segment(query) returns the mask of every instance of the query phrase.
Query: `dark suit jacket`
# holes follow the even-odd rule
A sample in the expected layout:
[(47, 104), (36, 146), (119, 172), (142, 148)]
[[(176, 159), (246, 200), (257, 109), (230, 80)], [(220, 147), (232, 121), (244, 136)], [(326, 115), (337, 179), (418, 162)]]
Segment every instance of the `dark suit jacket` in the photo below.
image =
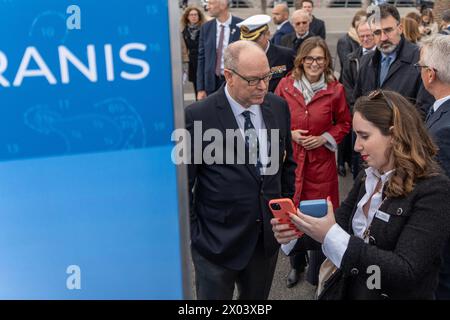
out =
[(310, 32), (320, 37), (325, 40), (326, 38), (326, 29), (324, 21), (320, 19), (318, 19), (313, 16), (313, 18), (309, 28)]
[(282, 46), (293, 49), (297, 55), (298, 51), (298, 50), (303, 42), (307, 39), (316, 35), (310, 31), (309, 31), (308, 35), (303, 39), (297, 39), (297, 37), (296, 32), (291, 33), (286, 35), (282, 37), (281, 42), (281, 46)]
[[(440, 253), (446, 242), (450, 233), (450, 181), (444, 174), (418, 180), (412, 192), (405, 197), (387, 198), (382, 204), (379, 210), (385, 213), (390, 217), (388, 223), (374, 216), (370, 229), (370, 241), (367, 245), (362, 239), (353, 235), (352, 222), (358, 203), (366, 192), (364, 180), (366, 174), (363, 169), (355, 180), (355, 184), (347, 197), (335, 213), (336, 223), (350, 234), (350, 239), (341, 263), (340, 269), (332, 279), (326, 283), (324, 291), (319, 299), (363, 299), (367, 300), (388, 299), (433, 299), (438, 280), (441, 258)], [(381, 279), (380, 284), (381, 288), (370, 290), (367, 286), (368, 278), (373, 275), (373, 271), (368, 272), (368, 267), (373, 265), (379, 266)], [(304, 237), (295, 245), (295, 250), (316, 247), (318, 243), (308, 237)]]
[[(216, 90), (216, 77), (215, 73), (216, 63), (216, 43), (217, 23), (215, 18), (206, 23), (201, 27), (200, 34), (198, 59), (197, 80), (197, 90), (200, 91), (205, 90), (208, 95), (212, 93)], [(240, 39), (240, 28), (235, 25), (243, 20), (233, 16), (230, 26), (230, 33), (229, 44)]]
[(267, 56), (271, 70), (273, 74), (272, 78), (269, 84), (269, 91), (274, 92), (278, 84), (283, 77), (289, 72), (293, 69), (295, 56), (295, 51), (292, 49), (270, 44), (269, 50), (267, 52)]
[(434, 103), (434, 99), (424, 88), (420, 73), (413, 65), (419, 60), (419, 48), (415, 45), (407, 41), (403, 37), (397, 50), (397, 58), (391, 65), (387, 75), (383, 84), (380, 87), (379, 80), (379, 73), (381, 61), (381, 54), (378, 49), (361, 57), (361, 63), (354, 91), (354, 101), (361, 96), (366, 95), (372, 91), (380, 88), (387, 90), (391, 90), (399, 93), (410, 100), (418, 109), (422, 114), (424, 120), (430, 106)]
[(278, 30), (276, 31), (271, 40), (271, 42), (272, 44), (281, 45), (281, 38), (285, 35), (291, 33), (295, 31), (290, 22), (288, 21)]
[[(447, 176), (450, 177), (450, 100), (447, 100), (444, 104), (440, 106), (436, 112), (429, 118), (426, 124), (429, 131), (439, 148), (437, 159)], [(443, 264), (440, 273), (440, 279), (438, 288), (436, 293), (438, 299), (450, 299), (450, 242), (449, 242), (443, 252)]]
[[(254, 164), (236, 164), (236, 155), (234, 155), (235, 162), (231, 164), (224, 161), (224, 164), (192, 164), (188, 166), (191, 207), (191, 244), (198, 252), (213, 263), (235, 270), (241, 270), (249, 263), (262, 229), (264, 240), (264, 249), (267, 257), (273, 256), (279, 248), (273, 234), (270, 222), (272, 215), (268, 206), (269, 200), (282, 197), (292, 198), (294, 194), (295, 164), (292, 154), (289, 107), (283, 99), (269, 93), (261, 106), (262, 114), (267, 129), (279, 129), (279, 146), (270, 145), (272, 149), (279, 147), (280, 159), (278, 159), (279, 168), (275, 175), (258, 176)], [(193, 140), (202, 138), (195, 136), (194, 121), (202, 121), (202, 133), (211, 128), (220, 130), (225, 138), (225, 129), (237, 130), (239, 128), (222, 86), (218, 91), (205, 99), (186, 107), (186, 126)], [(210, 143), (203, 142), (202, 151)], [(224, 144), (234, 143), (224, 138)], [(243, 140), (242, 136), (238, 134), (237, 140)], [(235, 154), (237, 149), (230, 148)]]

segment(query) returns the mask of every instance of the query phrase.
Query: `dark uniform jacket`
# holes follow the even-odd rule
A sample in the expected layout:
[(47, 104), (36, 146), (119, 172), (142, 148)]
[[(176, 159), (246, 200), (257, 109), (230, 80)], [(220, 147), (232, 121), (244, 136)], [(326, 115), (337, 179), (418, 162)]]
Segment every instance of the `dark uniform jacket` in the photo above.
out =
[(271, 70), (273, 74), (272, 78), (269, 84), (269, 91), (274, 92), (278, 84), (283, 77), (289, 72), (293, 69), (295, 56), (295, 50), (271, 44), (267, 52), (267, 56)]
[(366, 95), (372, 91), (380, 88), (397, 92), (410, 100), (418, 109), (421, 112), (424, 120), (430, 106), (434, 103), (434, 99), (425, 89), (423, 85), (420, 73), (413, 65), (418, 62), (420, 53), (417, 46), (407, 41), (402, 37), (401, 41), (397, 49), (397, 55), (396, 59), (391, 65), (384, 82), (380, 87), (379, 76), (381, 60), (381, 54), (378, 49), (371, 53), (364, 55), (361, 60), (361, 65), (354, 91), (354, 100), (361, 96)]

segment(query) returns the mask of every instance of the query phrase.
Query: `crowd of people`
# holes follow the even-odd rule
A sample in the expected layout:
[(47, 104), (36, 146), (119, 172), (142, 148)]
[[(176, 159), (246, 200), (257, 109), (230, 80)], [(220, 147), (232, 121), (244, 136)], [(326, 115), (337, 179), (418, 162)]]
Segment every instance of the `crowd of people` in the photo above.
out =
[[(280, 247), (290, 258), (291, 270), (287, 276), (287, 287), (293, 287), (308, 264), (307, 280), (318, 287), (317, 298), (322, 299), (450, 299), (450, 102), (450, 8), (443, 12), (440, 26), (434, 19), (432, 10), (427, 8), (418, 13), (412, 12), (402, 17), (394, 6), (385, 3), (378, 5), (376, 10), (358, 10), (351, 22), (349, 30), (337, 43), (337, 56), (341, 67), (339, 77), (334, 70), (332, 56), (326, 42), (326, 23), (313, 15), (313, 0), (300, 0), (292, 14), (286, 3), (275, 4), (271, 16), (256, 15), (243, 20), (230, 14), (228, 0), (208, 0), (208, 14), (212, 17), (208, 22), (199, 8), (187, 6), (182, 17), (182, 34), (189, 81), (193, 81), (197, 101), (186, 108), (186, 127), (191, 135), (192, 160), (188, 166), (191, 219), (191, 247), (196, 276), (197, 299), (232, 299), (236, 285), (239, 299), (268, 299)], [(196, 138), (210, 129), (222, 131), (224, 151), (237, 139), (245, 146), (245, 163), (194, 161)], [(303, 200), (327, 199), (328, 209), (325, 217), (314, 218), (299, 211), (289, 213), (289, 223), (273, 217), (267, 202), (279, 198), (290, 198), (296, 209)], [(338, 175), (345, 176), (348, 170), (354, 176), (353, 188), (340, 204)], [(260, 161), (272, 153), (273, 148), (278, 148), (277, 171), (267, 174)], [(380, 271), (379, 286), (367, 286), (371, 274), (366, 271), (375, 265)], [(256, 164), (249, 161), (252, 145), (247, 138), (256, 130)], [(227, 141), (229, 128), (241, 133)], [(280, 137), (275, 145), (270, 138), (274, 129)], [(276, 26), (276, 32), (271, 36), (269, 26), (271, 20)], [(208, 142), (201, 145), (201, 154), (208, 148)], [(195, 129), (198, 122), (202, 124), (201, 130)]]

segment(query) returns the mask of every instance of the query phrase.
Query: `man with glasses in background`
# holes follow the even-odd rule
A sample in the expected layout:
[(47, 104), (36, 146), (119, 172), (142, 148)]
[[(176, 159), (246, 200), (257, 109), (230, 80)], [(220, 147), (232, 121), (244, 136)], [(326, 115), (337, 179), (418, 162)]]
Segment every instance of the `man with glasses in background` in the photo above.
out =
[[(295, 190), (294, 182), (296, 165), (292, 155), (289, 107), (283, 99), (268, 92), (269, 82), (272, 76), (265, 52), (254, 42), (240, 40), (229, 45), (225, 51), (224, 60), (224, 75), (227, 82), (219, 90), (206, 98), (187, 107), (185, 112), (186, 126), (190, 134), (192, 159), (201, 158), (200, 163), (192, 161), (188, 166), (191, 219), (191, 248), (196, 277), (197, 299), (214, 299), (231, 300), (236, 284), (239, 299), (268, 299), (277, 260), (279, 247), (274, 237), (270, 222), (272, 216), (267, 202), (276, 198), (292, 198)], [(194, 142), (202, 139), (209, 128), (220, 132), (223, 140), (214, 139), (215, 155), (221, 154), (223, 158), (210, 164), (205, 162), (202, 155), (211, 151), (211, 145), (204, 141), (196, 151)], [(270, 159), (271, 172), (263, 165)], [(255, 162), (249, 161), (251, 153), (256, 153)], [(245, 156), (239, 146), (239, 140), (245, 147)], [(268, 138), (279, 135), (276, 140)], [(226, 134), (231, 129), (234, 135)], [(237, 161), (244, 159), (244, 163)]]
[(306, 11), (301, 9), (293, 12), (291, 19), (291, 23), (295, 31), (292, 33), (284, 35), (281, 39), (281, 45), (286, 47), (291, 48), (297, 53), (299, 48), (304, 41), (305, 40), (315, 35), (309, 30), (311, 21), (311, 15)]
[(356, 82), (354, 93), (354, 100), (372, 91), (380, 88), (395, 91), (399, 93), (413, 102), (421, 113), (424, 119), (426, 114), (434, 99), (424, 88), (420, 74), (414, 66), (419, 59), (419, 48), (415, 45), (407, 41), (402, 35), (403, 31), (400, 22), (400, 16), (398, 11), (393, 5), (387, 4), (380, 4), (377, 9), (368, 19), (374, 38), (376, 45), (376, 50), (362, 57), (360, 70)]

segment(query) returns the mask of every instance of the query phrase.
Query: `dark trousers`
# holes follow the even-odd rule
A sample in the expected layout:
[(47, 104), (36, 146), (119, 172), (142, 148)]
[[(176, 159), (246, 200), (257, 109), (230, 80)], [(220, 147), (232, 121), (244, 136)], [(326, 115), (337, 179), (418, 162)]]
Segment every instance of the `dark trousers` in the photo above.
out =
[(319, 273), (321, 265), (325, 259), (326, 258), (322, 251), (323, 250), (313, 250), (309, 251), (309, 267), (307, 272), (306, 279), (311, 285), (317, 285), (318, 281)]
[(346, 162), (351, 169), (352, 157), (352, 145), (353, 147), (352, 138), (352, 133), (350, 133), (346, 135), (342, 141), (338, 146), (338, 150), (337, 157), (338, 166), (343, 166), (345, 167)]
[(235, 286), (237, 286), (238, 294), (238, 300), (266, 300), (269, 295), (278, 256), (278, 251), (270, 258), (265, 258), (263, 243), (261, 235), (253, 255), (245, 269), (241, 270), (232, 270), (216, 264), (204, 257), (192, 247), (191, 248), (195, 271), (197, 300), (232, 300)]
[(300, 251), (289, 257), (290, 261), (291, 268), (294, 269), (298, 270), (300, 271), (306, 267), (307, 263), (307, 252), (305, 249), (304, 251)]

